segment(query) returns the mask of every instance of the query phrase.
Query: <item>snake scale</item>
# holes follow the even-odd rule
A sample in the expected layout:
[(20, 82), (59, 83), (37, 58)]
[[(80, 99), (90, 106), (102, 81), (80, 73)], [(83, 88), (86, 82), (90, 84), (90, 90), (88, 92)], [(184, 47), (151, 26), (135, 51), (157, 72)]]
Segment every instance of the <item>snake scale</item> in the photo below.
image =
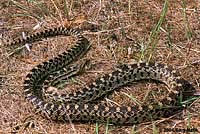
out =
[[(44, 91), (44, 82), (48, 83), (48, 79), (51, 74), (71, 64), (86, 53), (90, 48), (90, 43), (79, 31), (71, 28), (57, 27), (33, 34), (23, 39), (19, 38), (12, 41), (10, 45), (15, 45), (35, 42), (48, 37), (52, 37), (61, 35), (68, 36), (72, 36), (76, 38), (76, 42), (74, 46), (57, 56), (34, 67), (27, 75), (24, 81), (24, 93), (25, 97), (34, 107), (37, 113), (39, 113), (48, 118), (54, 120), (78, 122), (107, 122), (115, 124), (136, 124), (157, 119), (163, 117), (168, 117), (178, 112), (183, 109), (183, 106), (179, 105), (178, 100), (182, 95), (185, 98), (189, 97), (183, 92), (195, 90), (190, 83), (181, 77), (179, 73), (166, 65), (158, 63), (148, 63), (126, 64), (120, 65), (117, 69), (110, 73), (96, 79), (94, 82), (78, 91), (70, 94), (60, 94), (62, 95), (55, 94), (54, 98), (64, 100), (61, 102), (57, 103), (53, 101), (48, 101), (43, 98)], [(158, 102), (150, 105), (117, 106), (110, 106), (103, 102), (95, 103), (92, 101), (96, 100), (110, 92), (134, 81), (151, 79), (163, 82), (169, 88), (165, 98)]]

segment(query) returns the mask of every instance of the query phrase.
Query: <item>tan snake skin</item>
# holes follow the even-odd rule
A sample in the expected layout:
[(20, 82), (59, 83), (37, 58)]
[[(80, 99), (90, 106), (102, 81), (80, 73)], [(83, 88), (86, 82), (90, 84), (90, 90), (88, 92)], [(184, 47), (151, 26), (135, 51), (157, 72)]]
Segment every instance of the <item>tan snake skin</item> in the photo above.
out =
[[(115, 124), (136, 124), (157, 119), (161, 117), (168, 117), (178, 112), (183, 109), (178, 100), (182, 94), (184, 100), (189, 97), (183, 92), (195, 90), (189, 82), (185, 80), (173, 69), (163, 64), (157, 63), (148, 63), (126, 64), (120, 66), (110, 74), (107, 74), (97, 79), (92, 83), (86, 87), (74, 93), (68, 94), (54, 94), (54, 99), (62, 100), (61, 102), (57, 103), (53, 101), (48, 101), (43, 98), (44, 90), (48, 87), (44, 87), (48, 81), (50, 75), (57, 71), (64, 73), (67, 66), (71, 64), (86, 53), (90, 47), (89, 41), (76, 30), (70, 28), (58, 27), (59, 28), (50, 29), (43, 32), (37, 33), (29, 36), (25, 39), (17, 39), (12, 42), (11, 45), (15, 45), (35, 42), (48, 37), (52, 37), (60, 35), (69, 36), (74, 36), (77, 40), (76, 44), (70, 49), (54, 58), (40, 64), (33, 68), (28, 74), (24, 82), (24, 93), (26, 100), (32, 103), (37, 112), (50, 119), (55, 120), (79, 122), (107, 122)], [(96, 100), (114, 90), (134, 81), (143, 80), (146, 79), (151, 79), (163, 82), (167, 86), (169, 90), (164, 99), (157, 103), (150, 105), (144, 105), (140, 106), (136, 105), (130, 106), (109, 106), (103, 102), (93, 103), (94, 100)]]

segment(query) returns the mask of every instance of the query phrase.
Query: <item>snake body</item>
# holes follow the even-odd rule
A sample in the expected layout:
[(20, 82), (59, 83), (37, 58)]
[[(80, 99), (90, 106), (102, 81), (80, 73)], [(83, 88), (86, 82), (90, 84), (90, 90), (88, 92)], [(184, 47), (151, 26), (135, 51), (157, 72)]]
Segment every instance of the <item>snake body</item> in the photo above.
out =
[[(51, 74), (71, 64), (86, 53), (90, 47), (89, 41), (76, 30), (70, 28), (58, 27), (34, 34), (29, 36), (25, 39), (17, 39), (12, 42), (11, 45), (30, 43), (40, 40), (43, 38), (52, 37), (60, 35), (69, 36), (74, 36), (77, 40), (76, 44), (72, 47), (58, 56), (40, 64), (33, 68), (27, 75), (24, 81), (24, 94), (27, 101), (31, 102), (37, 112), (50, 119), (55, 120), (79, 122), (107, 122), (115, 124), (136, 124), (148, 121), (162, 117), (168, 117), (183, 109), (183, 107), (178, 104), (178, 97), (187, 90), (193, 90), (193, 88), (189, 82), (181, 78), (180, 74), (171, 68), (163, 64), (157, 63), (148, 63), (126, 64), (120, 65), (117, 69), (110, 73), (98, 78), (92, 83), (86, 87), (74, 93), (68, 94), (60, 94), (62, 95), (55, 94), (54, 98), (58, 98), (64, 101), (56, 104), (54, 101), (48, 101), (43, 98), (43, 94), (44, 84)], [(108, 106), (105, 102), (94, 103), (93, 101), (98, 99), (108, 93), (125, 85), (134, 81), (143, 80), (146, 79), (151, 79), (160, 81), (168, 86), (168, 92), (165, 98), (157, 103), (150, 105), (144, 105), (140, 106), (136, 105), (130, 106)]]

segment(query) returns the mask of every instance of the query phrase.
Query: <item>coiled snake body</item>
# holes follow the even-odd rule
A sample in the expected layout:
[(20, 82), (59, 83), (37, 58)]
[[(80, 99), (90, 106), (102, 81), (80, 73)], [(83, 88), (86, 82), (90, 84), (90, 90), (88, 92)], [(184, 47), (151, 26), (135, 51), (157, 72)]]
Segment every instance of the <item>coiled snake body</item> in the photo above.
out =
[[(26, 39), (18, 39), (12, 42), (11, 45), (22, 44), (34, 42), (42, 39), (43, 38), (58, 36), (58, 35), (73, 36), (77, 38), (76, 44), (70, 49), (54, 58), (40, 64), (33, 68), (28, 74), (25, 79), (24, 84), (24, 91), (25, 97), (28, 101), (32, 103), (36, 111), (49, 118), (55, 120), (69, 121), (94, 122), (94, 121), (105, 122), (109, 121), (109, 123), (120, 124), (135, 124), (148, 121), (162, 117), (168, 117), (180, 111), (183, 107), (178, 104), (178, 100), (179, 96), (187, 90), (194, 90), (190, 83), (185, 80), (173, 69), (162, 64), (152, 63), (124, 64), (120, 66), (114, 71), (99, 78), (94, 82), (88, 86), (74, 93), (64, 95), (66, 94), (59, 95), (55, 94), (54, 98), (59, 98), (65, 101), (57, 103), (53, 101), (48, 101), (43, 98), (43, 89), (44, 83), (48, 79), (49, 75), (69, 65), (76, 60), (82, 55), (88, 51), (90, 47), (89, 41), (85, 38), (77, 31), (70, 28), (59, 27), (52, 29), (48, 30), (28, 36)], [(97, 103), (93, 103), (93, 101), (110, 92), (122, 86), (134, 81), (142, 80), (144, 79), (151, 79), (160, 81), (164, 83), (168, 86), (168, 93), (164, 99), (157, 103), (150, 105), (144, 105), (140, 106), (136, 105), (132, 106), (109, 106), (102, 102)]]

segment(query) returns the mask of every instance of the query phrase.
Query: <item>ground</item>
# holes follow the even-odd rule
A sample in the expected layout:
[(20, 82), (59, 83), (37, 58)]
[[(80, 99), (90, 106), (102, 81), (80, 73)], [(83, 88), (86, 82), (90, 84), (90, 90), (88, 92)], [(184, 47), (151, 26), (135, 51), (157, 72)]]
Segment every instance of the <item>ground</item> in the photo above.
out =
[[(21, 0), (4, 0), (0, 2), (0, 87), (0, 133), (4, 134), (16, 131), (19, 133), (72, 133), (78, 134), (103, 133), (115, 134), (146, 133), (166, 133), (163, 131), (168, 131), (168, 133), (176, 133), (171, 130), (183, 131), (187, 129), (193, 130), (197, 133), (200, 132), (200, 100), (195, 100), (190, 107), (178, 114), (172, 117), (137, 125), (129, 126), (116, 126), (105, 124), (60, 123), (52, 121), (42, 117), (34, 112), (33, 107), (24, 99), (23, 92), (23, 81), (27, 73), (36, 65), (55, 56), (70, 47), (70, 38), (52, 38), (45, 41), (35, 43), (29, 52), (24, 46), (19, 53), (15, 51), (22, 46), (10, 46), (7, 40), (11, 40), (17, 37), (21, 37), (24, 31), (26, 35), (53, 27), (64, 25), (80, 29), (86, 38), (87, 37), (92, 45), (91, 49), (85, 57), (91, 60), (91, 70), (88, 71), (79, 78), (88, 84), (103, 73), (109, 72), (119, 64), (122, 63), (145, 61), (164, 63), (171, 66), (182, 74), (181, 76), (191, 82), (196, 89), (200, 90), (200, 8), (200, 2), (197, 0), (165, 0), (147, 0), (136, 1), (126, 0), (120, 1), (116, 0), (101, 0), (97, 1), (87, 0), (76, 1), (40, 0), (29, 0), (25, 1)], [(147, 94), (152, 89), (157, 90), (158, 85), (150, 83), (139, 83), (134, 86), (132, 85), (125, 87), (121, 90), (113, 94), (115, 102), (121, 103), (121, 101), (128, 104), (131, 100), (126, 94), (133, 96), (140, 99)]]

